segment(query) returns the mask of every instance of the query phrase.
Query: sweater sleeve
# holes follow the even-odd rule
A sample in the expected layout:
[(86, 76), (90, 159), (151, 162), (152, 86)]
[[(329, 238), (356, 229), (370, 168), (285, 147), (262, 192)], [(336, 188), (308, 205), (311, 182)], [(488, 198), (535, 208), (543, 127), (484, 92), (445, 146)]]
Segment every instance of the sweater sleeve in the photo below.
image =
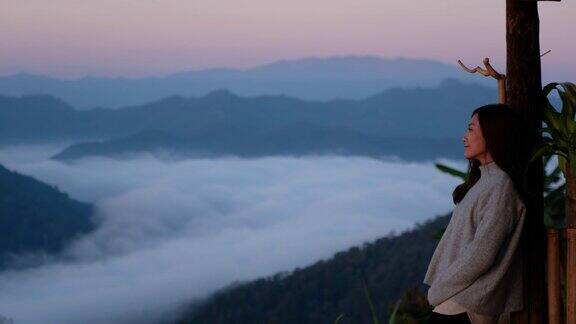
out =
[(520, 201), (516, 195), (511, 180), (507, 180), (494, 187), (492, 191), (480, 200), (476, 209), (480, 220), (471, 242), (467, 244), (456, 260), (452, 263), (440, 274), (428, 291), (428, 299), (431, 305), (438, 305), (471, 285), (476, 279), (489, 270), (495, 261), (500, 250), (503, 246), (511, 233), (515, 225)]

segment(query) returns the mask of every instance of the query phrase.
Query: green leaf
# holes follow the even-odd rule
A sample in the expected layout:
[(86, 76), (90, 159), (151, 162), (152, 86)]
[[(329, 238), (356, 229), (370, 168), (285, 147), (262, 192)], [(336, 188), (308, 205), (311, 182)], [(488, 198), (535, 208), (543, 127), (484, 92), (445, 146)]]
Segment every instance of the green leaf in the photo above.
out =
[(374, 305), (372, 301), (371, 295), (366, 282), (364, 275), (361, 277), (364, 290), (370, 309), (372, 317), (373, 323), (374, 324), (379, 324), (379, 319), (378, 319)]
[(566, 110), (569, 115), (571, 119), (574, 119), (574, 115), (576, 111), (576, 85), (569, 82), (565, 82), (560, 84), (564, 90), (560, 95), (561, 95), (563, 103), (563, 110)]
[[(543, 90), (546, 99), (543, 106), (544, 118), (544, 122), (549, 126), (557, 131), (549, 131), (550, 135), (555, 138), (565, 140), (572, 146), (576, 146), (575, 141), (568, 140), (572, 134), (576, 133), (576, 121), (574, 121), (574, 116), (576, 112), (576, 85), (569, 82), (562, 83), (550, 83), (545, 86)], [(562, 104), (560, 112), (557, 112), (547, 97), (552, 90), (556, 90), (561, 98)]]
[(567, 157), (565, 156), (558, 156), (558, 160), (559, 166), (561, 169), (564, 175), (566, 175), (567, 171), (566, 172)]
[(443, 172), (460, 178), (466, 181), (467, 177), (467, 172), (460, 171), (458, 170), (443, 164), (439, 163), (435, 163), (436, 168)]
[(569, 155), (568, 164), (571, 168), (572, 175), (576, 175), (576, 150), (571, 149), (569, 152)]
[(558, 131), (562, 138), (565, 138), (567, 132), (565, 119), (563, 115), (555, 110), (548, 100), (544, 105), (543, 109), (544, 117), (545, 121), (548, 126), (553, 128)]
[(389, 320), (389, 324), (398, 324), (397, 321), (397, 314), (400, 304), (400, 300), (398, 300), (391, 315), (390, 316)]
[(553, 128), (549, 127), (545, 127), (538, 130), (543, 133), (548, 133), (552, 138), (557, 139), (561, 138), (562, 134), (560, 132)]
[(529, 164), (533, 163), (535, 161), (543, 156), (547, 156), (552, 154), (553, 150), (553, 146), (549, 143), (545, 143), (540, 146), (536, 148), (532, 151), (531, 157), (528, 163)]
[(556, 89), (556, 88), (559, 84), (560, 83), (553, 82), (548, 84), (543, 88), (543, 95), (547, 97), (551, 91)]
[(559, 90), (558, 92), (560, 95), (562, 102), (561, 115), (565, 125), (565, 129), (568, 135), (576, 132), (576, 122), (572, 119), (574, 119), (574, 108), (568, 96), (564, 92)]
[(338, 324), (340, 320), (344, 317), (344, 314), (340, 314), (336, 319), (334, 323), (334, 324)]
[[(556, 165), (556, 168), (549, 174), (545, 176), (544, 181), (544, 192), (548, 192), (551, 185), (552, 184), (558, 182), (560, 179), (560, 174), (562, 171), (560, 167)], [(549, 162), (545, 161), (544, 164), (545, 165)]]

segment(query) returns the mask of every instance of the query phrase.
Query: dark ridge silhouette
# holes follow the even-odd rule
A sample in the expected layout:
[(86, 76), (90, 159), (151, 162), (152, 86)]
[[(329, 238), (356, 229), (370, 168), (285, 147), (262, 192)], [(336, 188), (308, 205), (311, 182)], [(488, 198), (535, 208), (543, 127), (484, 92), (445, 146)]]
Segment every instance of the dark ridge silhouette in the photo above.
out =
[[(0, 270), (32, 266), (42, 262), (42, 256), (59, 253), (64, 246), (76, 237), (92, 231), (96, 226), (93, 220), (93, 205), (72, 199), (65, 193), (61, 192), (58, 188), (39, 181), (31, 177), (11, 171), (0, 165)], [(27, 254), (28, 258), (20, 260), (15, 258)], [(35, 254), (33, 259), (30, 254)]]
[(133, 159), (137, 154), (148, 153), (162, 159), (184, 159), (189, 158), (235, 156), (243, 158), (250, 158), (268, 156), (289, 156), (300, 157), (308, 155), (364, 156), (379, 159), (399, 158), (412, 161), (432, 160), (439, 157), (460, 158), (462, 153), (458, 139), (432, 139), (413, 137), (382, 137), (369, 135), (340, 126), (322, 126), (301, 122), (287, 125), (259, 134), (236, 132), (230, 129), (200, 136), (179, 137), (159, 130), (141, 132), (127, 137), (97, 142), (84, 142), (72, 145), (50, 158), (68, 163), (78, 159), (93, 156), (102, 156), (118, 159)]

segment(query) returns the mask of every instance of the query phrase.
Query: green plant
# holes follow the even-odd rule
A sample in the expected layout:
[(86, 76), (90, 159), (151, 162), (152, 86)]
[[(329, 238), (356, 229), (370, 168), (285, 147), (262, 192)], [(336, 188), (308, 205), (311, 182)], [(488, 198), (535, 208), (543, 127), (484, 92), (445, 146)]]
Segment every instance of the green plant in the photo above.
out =
[[(543, 91), (546, 99), (544, 105), (544, 121), (547, 126), (541, 129), (543, 135), (541, 144), (532, 155), (531, 162), (541, 158), (554, 155), (558, 157), (558, 163), (565, 177), (564, 200), (565, 204), (567, 245), (567, 257), (568, 261), (576, 255), (576, 241), (574, 237), (576, 231), (576, 123), (574, 119), (576, 111), (576, 84), (566, 82), (564, 83), (551, 83), (546, 86)], [(571, 323), (576, 322), (576, 301), (574, 297), (576, 293), (576, 271), (568, 264), (562, 267), (566, 267), (566, 281), (560, 283), (561, 289), (551, 294), (555, 298), (560, 297), (566, 308), (566, 321)], [(554, 90), (558, 91), (562, 104), (560, 112), (556, 111), (548, 99), (548, 95)]]
[[(550, 83), (544, 87), (543, 92), (545, 98), (543, 107), (544, 117), (544, 121), (547, 126), (539, 129), (545, 136), (542, 137), (542, 144), (534, 150), (530, 162), (545, 156), (557, 155), (560, 168), (565, 175), (570, 161), (576, 161), (576, 122), (573, 117), (576, 111), (576, 85), (572, 83), (566, 82), (564, 83)], [(559, 113), (549, 101), (548, 96), (553, 90), (557, 90), (563, 105)], [(572, 174), (576, 174), (576, 163), (570, 163)]]
[[(550, 157), (555, 155), (558, 159), (558, 166), (563, 174), (566, 181), (564, 185), (549, 192), (550, 199), (556, 204), (551, 206), (558, 206), (561, 202), (566, 203), (566, 199), (573, 202), (576, 201), (576, 191), (565, 186), (570, 183), (570, 187), (574, 187), (574, 175), (576, 175), (576, 122), (574, 119), (576, 111), (576, 85), (569, 82), (564, 83), (550, 83), (544, 87), (543, 91), (544, 99), (544, 103), (543, 107), (545, 127), (538, 130), (542, 132), (542, 143), (537, 147), (533, 151), (529, 162), (531, 163), (543, 157), (549, 160)], [(547, 208), (552, 214), (548, 215), (548, 221), (546, 225), (549, 227), (565, 227), (564, 222), (575, 224), (574, 216), (568, 215), (564, 213), (560, 226), (556, 226), (551, 220), (562, 213), (567, 208)], [(556, 90), (561, 100), (562, 104), (560, 111), (558, 112), (551, 103), (547, 96), (554, 90)], [(560, 173), (555, 170), (554, 176), (557, 177)]]
[(390, 318), (389, 324), (419, 324), (427, 322), (431, 314), (433, 307), (429, 305), (426, 296), (422, 294), (417, 287), (413, 287), (407, 290), (406, 290), (400, 299), (396, 304), (393, 312)]
[(364, 274), (361, 275), (361, 276), (363, 287), (364, 292), (371, 311), (372, 319), (373, 324), (379, 324), (379, 321), (372, 299), (366, 280)]
[[(370, 309), (372, 320), (372, 324), (381, 324), (377, 314), (372, 298), (372, 296), (366, 281), (365, 276), (362, 272), (360, 276), (361, 281), (366, 300)], [(404, 323), (398, 320), (398, 310), (402, 301), (400, 299), (396, 304), (394, 309), (389, 319), (388, 324), (397, 324)], [(345, 314), (340, 314), (335, 320), (334, 324), (337, 324), (344, 318)]]
[(398, 317), (398, 312), (400, 305), (401, 300), (400, 300), (396, 302), (394, 309), (389, 319), (389, 324), (396, 324), (399, 322)]

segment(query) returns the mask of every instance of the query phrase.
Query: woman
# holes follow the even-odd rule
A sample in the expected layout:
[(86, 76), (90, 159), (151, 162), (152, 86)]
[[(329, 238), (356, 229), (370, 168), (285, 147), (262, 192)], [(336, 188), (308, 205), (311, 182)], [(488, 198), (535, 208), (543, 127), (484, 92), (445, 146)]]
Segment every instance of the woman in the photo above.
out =
[(500, 314), (517, 311), (523, 308), (522, 261), (522, 251), (520, 247), (520, 240), (524, 222), (528, 192), (524, 176), (528, 152), (526, 126), (521, 117), (506, 105), (486, 105), (474, 110), (466, 133), (463, 138), (464, 154), (469, 163), (467, 180), (455, 188), (453, 195), (455, 206), (449, 223), (431, 259), (424, 282), (431, 286), (428, 292), (428, 302), (435, 307), (429, 323), (471, 323), (476, 324), (497, 323)]

